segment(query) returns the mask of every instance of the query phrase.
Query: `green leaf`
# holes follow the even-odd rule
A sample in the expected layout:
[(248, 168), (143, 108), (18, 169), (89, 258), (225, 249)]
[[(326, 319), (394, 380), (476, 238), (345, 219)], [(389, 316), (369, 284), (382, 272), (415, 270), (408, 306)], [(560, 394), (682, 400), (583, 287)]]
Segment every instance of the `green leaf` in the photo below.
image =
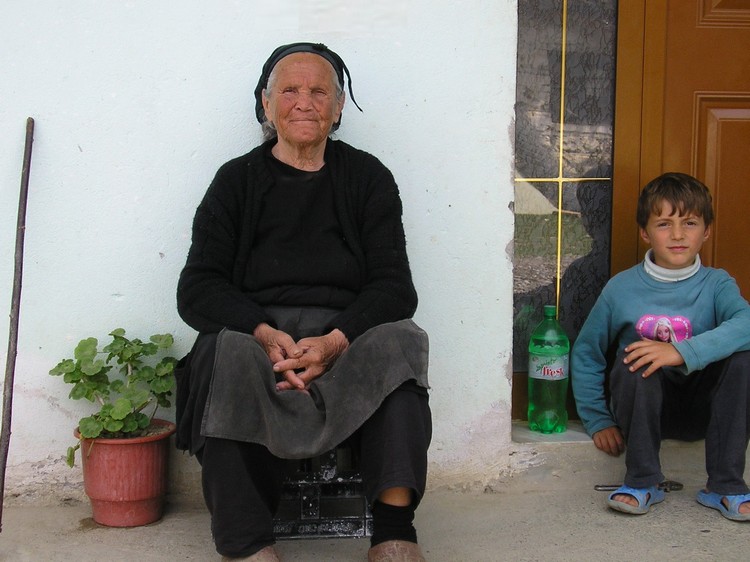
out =
[(161, 360), (155, 367), (157, 377), (162, 377), (170, 375), (174, 372), (174, 370), (177, 360), (172, 357), (166, 357)]
[(151, 396), (148, 389), (137, 386), (129, 386), (122, 394), (123, 398), (127, 398), (131, 403), (132, 409), (136, 410), (149, 401)]
[(150, 356), (156, 354), (160, 348), (156, 344), (152, 343), (144, 343), (141, 347), (141, 351), (142, 355), (146, 356)]
[(120, 352), (126, 345), (126, 341), (122, 339), (117, 338), (102, 349), (105, 352), (110, 353), (113, 357)]
[(121, 420), (117, 420), (109, 418), (103, 424), (104, 428), (107, 432), (114, 433), (119, 432), (123, 428), (124, 424)]
[(133, 375), (132, 380), (135, 381), (141, 381), (148, 382), (156, 376), (156, 371), (153, 367), (147, 366), (143, 366)]
[(71, 359), (67, 359), (62, 361), (52, 369), (49, 372), (50, 375), (64, 375), (75, 371), (76, 367), (75, 362)]
[(80, 383), (75, 385), (69, 394), (69, 398), (76, 400), (87, 397), (89, 390), (85, 384)]
[(140, 429), (145, 429), (150, 425), (151, 421), (150, 417), (140, 412), (135, 414), (135, 418)]
[(90, 416), (80, 420), (79, 425), (79, 432), (83, 438), (94, 438), (99, 437), (103, 429), (103, 425), (95, 416)]
[(109, 393), (109, 389), (108, 378), (104, 375), (99, 375), (89, 378), (83, 378), (76, 385), (71, 393), (71, 397), (78, 398), (84, 397), (92, 402), (98, 399), (101, 401), (108, 399)]
[(67, 373), (63, 376), (63, 381), (66, 383), (75, 384), (81, 381), (84, 376), (82, 372), (76, 370), (71, 372)]
[(114, 403), (110, 414), (113, 419), (119, 420), (123, 420), (128, 414), (132, 412), (133, 408), (131, 401), (125, 398), (118, 398)]
[(129, 415), (124, 421), (122, 431), (125, 433), (131, 433), (139, 429), (138, 416), (136, 414)]
[(88, 360), (93, 361), (97, 353), (98, 341), (96, 338), (91, 337), (80, 341), (74, 351), (74, 356), (76, 360)]
[(85, 375), (89, 376), (93, 376), (103, 371), (106, 372), (111, 368), (105, 366), (104, 361), (100, 359), (95, 361), (85, 358), (80, 361), (80, 369)]
[(123, 337), (125, 333), (126, 333), (124, 329), (120, 328), (117, 328), (110, 332), (109, 335), (115, 337)]
[(67, 450), (66, 459), (66, 463), (69, 467), (73, 468), (75, 461), (75, 455), (76, 451), (80, 448), (80, 442), (74, 446), (69, 447)]
[(172, 346), (174, 342), (174, 337), (170, 334), (155, 334), (150, 337), (150, 341), (157, 345), (161, 349), (166, 349)]
[(152, 391), (158, 394), (163, 394), (168, 392), (172, 390), (175, 386), (175, 382), (173, 378), (167, 377), (158, 377), (150, 381), (150, 387)]

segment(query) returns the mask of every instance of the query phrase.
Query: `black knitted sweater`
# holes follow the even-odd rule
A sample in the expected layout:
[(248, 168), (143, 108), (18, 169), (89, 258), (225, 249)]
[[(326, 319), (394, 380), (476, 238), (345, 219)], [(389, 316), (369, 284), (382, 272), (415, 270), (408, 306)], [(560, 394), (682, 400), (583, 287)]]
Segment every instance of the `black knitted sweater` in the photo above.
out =
[[(273, 141), (268, 141), (245, 155), (227, 162), (218, 171), (196, 212), (193, 224), (192, 242), (185, 266), (180, 275), (177, 291), (178, 312), (186, 323), (201, 333), (218, 332), (225, 328), (250, 334), (260, 322), (274, 323), (261, 305), (251, 298), (244, 283), (263, 197), (274, 182), (266, 154)], [(416, 309), (417, 297), (413, 284), (406, 251), (404, 231), (401, 218), (402, 206), (397, 186), (391, 173), (377, 158), (342, 142), (328, 139), (324, 158), (332, 179), (336, 211), (346, 242), (359, 263), (361, 274), (360, 288), (356, 299), (330, 322), (328, 329), (338, 328), (352, 341), (374, 326), (411, 317)]]

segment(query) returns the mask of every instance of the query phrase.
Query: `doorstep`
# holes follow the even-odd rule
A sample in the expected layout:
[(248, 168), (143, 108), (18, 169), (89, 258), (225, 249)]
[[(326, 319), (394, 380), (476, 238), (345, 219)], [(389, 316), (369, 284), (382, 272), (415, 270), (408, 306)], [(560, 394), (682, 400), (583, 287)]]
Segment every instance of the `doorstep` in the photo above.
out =
[[(503, 481), (503, 489), (517, 489), (523, 491), (555, 491), (564, 488), (592, 492), (595, 484), (612, 484), (621, 483), (625, 472), (625, 454), (613, 458), (596, 449), (591, 439), (584, 431), (581, 422), (577, 420), (569, 422), (565, 433), (547, 435), (530, 431), (527, 421), (512, 421), (512, 444), (525, 454), (526, 464), (509, 479)], [(692, 493), (705, 484), (704, 441), (687, 442), (672, 440), (663, 440), (661, 450), (662, 469), (667, 479), (679, 481)], [(750, 476), (750, 463), (747, 464), (746, 477)]]

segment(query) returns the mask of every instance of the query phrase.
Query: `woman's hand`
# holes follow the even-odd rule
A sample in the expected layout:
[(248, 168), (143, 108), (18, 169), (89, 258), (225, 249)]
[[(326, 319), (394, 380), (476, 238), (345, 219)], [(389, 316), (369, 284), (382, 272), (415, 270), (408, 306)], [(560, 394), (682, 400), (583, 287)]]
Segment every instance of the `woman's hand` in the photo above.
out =
[[(280, 330), (276, 329), (265, 323), (261, 323), (254, 329), (253, 336), (260, 342), (274, 367), (279, 363), (287, 359), (295, 359), (303, 356), (303, 350), (293, 339), (289, 334)], [(274, 368), (275, 371), (281, 372), (286, 380), (291, 382), (293, 387), (302, 390), (305, 388), (305, 383), (297, 378), (293, 370), (283, 372)]]
[(311, 382), (326, 372), (340, 355), (348, 348), (349, 342), (345, 335), (339, 329), (335, 329), (324, 336), (305, 338), (301, 339), (296, 345), (303, 352), (299, 355), (289, 356), (275, 363), (273, 367), (275, 372), (282, 373), (285, 380), (280, 382), (276, 386), (277, 390), (306, 390)]

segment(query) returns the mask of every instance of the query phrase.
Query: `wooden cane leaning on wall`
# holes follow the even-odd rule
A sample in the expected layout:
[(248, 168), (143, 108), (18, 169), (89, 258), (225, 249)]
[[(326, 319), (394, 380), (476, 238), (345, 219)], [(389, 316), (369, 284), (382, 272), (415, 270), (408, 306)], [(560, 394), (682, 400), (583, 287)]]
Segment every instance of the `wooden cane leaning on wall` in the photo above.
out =
[(2, 508), (4, 499), (5, 475), (11, 430), (12, 398), (18, 336), (19, 314), (21, 295), (23, 254), (25, 233), (25, 222), (34, 127), (34, 120), (30, 116), (27, 120), (18, 214), (15, 251), (14, 277), (11, 304), (9, 337), (3, 397), (2, 430), (0, 436), (0, 533), (2, 529)]

